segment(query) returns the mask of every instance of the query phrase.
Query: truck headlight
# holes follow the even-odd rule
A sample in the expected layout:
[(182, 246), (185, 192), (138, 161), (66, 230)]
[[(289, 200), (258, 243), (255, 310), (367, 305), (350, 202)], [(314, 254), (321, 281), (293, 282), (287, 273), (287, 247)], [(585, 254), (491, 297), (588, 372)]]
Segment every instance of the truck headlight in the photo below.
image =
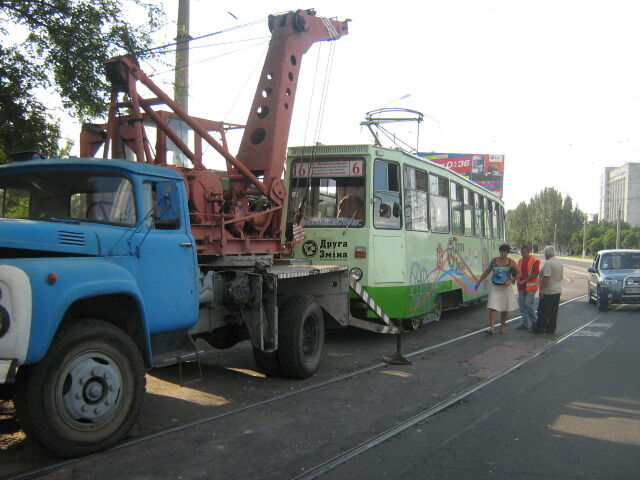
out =
[(618, 279), (612, 278), (607, 278), (602, 281), (602, 283), (605, 285), (616, 285), (620, 282)]
[(9, 330), (10, 322), (10, 317), (9, 313), (4, 307), (0, 305), (0, 338), (4, 336), (7, 332)]
[(352, 278), (356, 281), (358, 281), (362, 278), (363, 274), (363, 272), (360, 268), (356, 267), (355, 267), (351, 269), (350, 269), (349, 273)]

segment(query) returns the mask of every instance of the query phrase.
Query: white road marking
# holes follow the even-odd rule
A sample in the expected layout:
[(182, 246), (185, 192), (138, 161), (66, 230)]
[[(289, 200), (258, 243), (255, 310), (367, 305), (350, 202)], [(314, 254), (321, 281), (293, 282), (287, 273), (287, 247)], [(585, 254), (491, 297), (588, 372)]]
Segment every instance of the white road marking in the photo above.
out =
[(608, 328), (612, 327), (613, 325), (613, 323), (601, 322), (595, 322), (590, 325), (591, 327)]
[(595, 337), (599, 337), (605, 332), (600, 331), (596, 331), (588, 330), (585, 329), (575, 333), (574, 332), (574, 336), (584, 336)]
[(568, 265), (563, 265), (564, 268), (570, 271), (572, 272), (570, 273), (575, 273), (586, 276), (590, 276), (588, 275), (590, 274), (583, 269), (577, 269), (576, 267), (566, 266)]

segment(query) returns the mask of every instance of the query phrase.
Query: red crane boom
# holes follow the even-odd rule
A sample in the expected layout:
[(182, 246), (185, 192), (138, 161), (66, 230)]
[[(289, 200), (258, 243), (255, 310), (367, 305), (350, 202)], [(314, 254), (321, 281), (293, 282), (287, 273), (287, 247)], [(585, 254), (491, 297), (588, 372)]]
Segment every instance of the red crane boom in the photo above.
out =
[[(281, 241), (282, 215), (286, 199), (286, 189), (281, 179), (302, 57), (314, 42), (337, 39), (348, 33), (348, 22), (318, 17), (313, 10), (300, 10), (268, 18), (272, 37), (237, 157), (231, 154), (226, 143), (225, 130), (242, 126), (192, 117), (179, 106), (141, 70), (135, 59), (130, 56), (117, 57), (107, 61), (107, 74), (112, 86), (110, 110), (106, 128), (93, 125), (84, 126), (81, 136), (81, 157), (95, 156), (102, 146), (102, 158), (124, 157), (124, 144), (134, 154), (137, 161), (162, 165), (179, 171), (184, 177), (188, 186), (192, 232), (196, 240), (199, 255), (212, 256), (231, 254), (273, 254), (287, 250)], [(227, 162), (227, 175), (221, 175), (205, 168), (202, 162), (203, 140), (216, 150)], [(168, 165), (166, 159), (166, 140), (167, 136), (191, 162), (192, 168)], [(184, 121), (195, 132), (193, 149), (168, 125), (171, 118)], [(147, 119), (157, 128), (155, 156), (152, 151), (145, 129)], [(155, 98), (143, 98), (137, 90), (138, 81), (154, 94)], [(155, 110), (155, 105), (166, 105), (172, 112)], [(211, 131), (219, 132), (222, 144), (212, 136)]]

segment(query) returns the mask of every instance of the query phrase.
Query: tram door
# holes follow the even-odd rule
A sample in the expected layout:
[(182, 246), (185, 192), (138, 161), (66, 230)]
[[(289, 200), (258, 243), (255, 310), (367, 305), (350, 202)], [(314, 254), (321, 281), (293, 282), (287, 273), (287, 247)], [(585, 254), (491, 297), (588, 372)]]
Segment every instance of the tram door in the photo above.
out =
[(404, 237), (402, 229), (400, 187), (400, 168), (398, 163), (377, 159), (374, 166), (372, 214), (373, 224), (373, 284), (405, 283), (405, 260)]

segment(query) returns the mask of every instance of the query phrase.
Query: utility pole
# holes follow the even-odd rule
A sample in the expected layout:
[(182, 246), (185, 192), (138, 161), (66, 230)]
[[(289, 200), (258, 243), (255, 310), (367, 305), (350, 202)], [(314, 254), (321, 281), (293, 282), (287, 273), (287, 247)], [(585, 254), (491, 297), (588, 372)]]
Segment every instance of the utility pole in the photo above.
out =
[(554, 232), (553, 245), (557, 253), (557, 223), (555, 223), (554, 226)]
[[(179, 0), (176, 42), (176, 57), (175, 72), (174, 95), (175, 102), (186, 111), (188, 112), (189, 63), (189, 41), (191, 38), (189, 32), (190, 0)], [(180, 152), (176, 152), (174, 156), (174, 162), (177, 167), (184, 167), (186, 162), (185, 156)], [(183, 141), (188, 145), (188, 133), (180, 127), (178, 133)]]
[(189, 32), (189, 11), (190, 7), (189, 0), (179, 0), (177, 28), (176, 43), (177, 41), (174, 93), (175, 102), (186, 111), (188, 111), (188, 89), (189, 81), (188, 77), (189, 55), (189, 41), (191, 38)]
[(621, 207), (619, 204), (618, 208), (618, 212), (616, 224), (616, 249), (620, 249), (621, 247)]
[(582, 255), (582, 259), (586, 259), (586, 232), (587, 220), (587, 216), (586, 214), (584, 218), (583, 229), (583, 238)]

